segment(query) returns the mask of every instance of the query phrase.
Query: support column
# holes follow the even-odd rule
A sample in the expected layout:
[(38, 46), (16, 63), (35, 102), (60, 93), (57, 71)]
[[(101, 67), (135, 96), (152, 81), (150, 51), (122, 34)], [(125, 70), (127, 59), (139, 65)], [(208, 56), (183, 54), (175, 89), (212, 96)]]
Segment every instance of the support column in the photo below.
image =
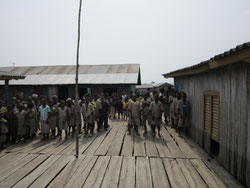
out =
[(4, 100), (7, 104), (8, 102), (8, 92), (9, 84), (9, 80), (5, 80), (5, 85), (4, 96)]

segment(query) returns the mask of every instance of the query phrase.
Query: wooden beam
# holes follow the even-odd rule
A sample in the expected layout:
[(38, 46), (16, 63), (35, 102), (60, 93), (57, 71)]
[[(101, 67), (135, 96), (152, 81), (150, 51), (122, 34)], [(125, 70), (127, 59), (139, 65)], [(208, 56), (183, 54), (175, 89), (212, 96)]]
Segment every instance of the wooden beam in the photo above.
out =
[(247, 48), (224, 57), (220, 58), (216, 60), (211, 60), (206, 63), (202, 64), (197, 64), (197, 67), (191, 66), (193, 67), (187, 68), (186, 68), (172, 72), (172, 73), (163, 74), (164, 78), (177, 77), (191, 75), (200, 73), (204, 72), (224, 66), (236, 63), (242, 63), (240, 62), (250, 63), (249, 58), (250, 60), (250, 48)]
[(250, 55), (250, 48), (249, 48), (238, 52), (236, 52), (233, 54), (217, 60), (212, 60), (214, 61), (209, 62), (209, 69), (213, 69), (221, 67), (227, 65), (240, 62), (244, 61), (245, 59), (249, 59)]

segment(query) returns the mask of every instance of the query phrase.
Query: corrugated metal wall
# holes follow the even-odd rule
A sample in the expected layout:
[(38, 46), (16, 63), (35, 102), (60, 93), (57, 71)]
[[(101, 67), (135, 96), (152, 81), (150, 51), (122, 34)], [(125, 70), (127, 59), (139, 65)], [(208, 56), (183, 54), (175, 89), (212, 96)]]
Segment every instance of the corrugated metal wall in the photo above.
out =
[[(175, 86), (181, 89), (184, 89), (191, 104), (191, 137), (208, 152), (210, 152), (210, 139), (204, 132), (204, 92), (209, 91), (220, 92), (220, 147), (219, 162), (233, 175), (242, 183), (246, 185), (246, 172), (249, 176), (249, 170), (246, 169), (247, 161), (246, 159), (247, 155), (247, 148), (250, 148), (250, 132), (247, 136), (247, 131), (249, 132), (250, 126), (248, 121), (249, 111), (248, 113), (247, 89), (249, 86), (249, 82), (247, 82), (247, 64), (234, 65), (236, 66), (226, 67), (202, 74), (176, 78), (175, 81)], [(250, 155), (248, 151), (248, 164)]]

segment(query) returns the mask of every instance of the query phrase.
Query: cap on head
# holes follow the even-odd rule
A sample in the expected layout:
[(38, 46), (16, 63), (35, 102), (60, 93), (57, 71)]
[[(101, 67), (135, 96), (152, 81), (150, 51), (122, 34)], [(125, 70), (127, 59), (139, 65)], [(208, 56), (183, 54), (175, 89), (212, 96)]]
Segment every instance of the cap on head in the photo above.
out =
[(57, 95), (53, 95), (52, 98), (53, 99), (57, 99), (58, 98)]
[(36, 94), (32, 94), (32, 98), (35, 99), (39, 98), (38, 97), (38, 95)]
[(67, 98), (66, 102), (72, 101), (72, 99), (71, 98)]

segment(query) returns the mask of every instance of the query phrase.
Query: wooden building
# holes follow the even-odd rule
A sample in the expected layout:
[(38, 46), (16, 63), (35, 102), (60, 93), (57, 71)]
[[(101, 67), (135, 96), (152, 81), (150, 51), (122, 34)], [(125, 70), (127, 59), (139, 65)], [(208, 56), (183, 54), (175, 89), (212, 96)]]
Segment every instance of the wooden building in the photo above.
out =
[[(64, 66), (37, 66), (25, 67), (1, 67), (0, 69), (15, 74), (26, 75), (25, 80), (10, 80), (9, 85), (9, 94), (10, 98), (18, 94), (23, 94), (24, 98), (30, 96), (34, 93), (45, 96), (50, 97), (55, 94), (58, 95), (59, 99), (65, 99), (68, 97), (75, 97), (75, 66)], [(138, 64), (114, 64), (112, 65), (80, 65), (79, 70), (79, 95), (81, 98), (84, 94), (89, 93), (96, 95), (102, 92), (107, 92), (111, 95), (114, 91), (121, 94), (123, 92), (128, 93), (131, 91), (135, 91), (135, 86), (141, 84), (140, 65)], [(4, 82), (0, 82), (0, 91), (4, 90)]]
[(163, 75), (166, 78), (174, 77), (175, 88), (184, 90), (187, 94), (187, 98), (191, 104), (191, 126), (190, 133), (192, 138), (208, 153), (214, 156), (224, 168), (240, 181), (244, 185), (249, 188), (250, 186), (250, 42), (238, 46), (222, 54), (217, 55), (209, 60), (205, 61), (193, 66), (171, 72)]
[(138, 90), (141, 94), (145, 94), (146, 92), (155, 90), (159, 93), (161, 89), (165, 89), (163, 90), (166, 91), (170, 88), (168, 87), (172, 88), (174, 86), (166, 82), (164, 83), (157, 83), (151, 82), (153, 83), (147, 84), (138, 85), (136, 86), (136, 90)]
[(0, 99), (4, 99), (5, 103), (6, 102), (8, 101), (8, 97), (9, 93), (8, 94), (9, 86), (9, 82), (10, 80), (14, 80), (25, 79), (25, 76), (23, 75), (18, 75), (13, 73), (0, 70), (0, 79), (3, 83), (4, 81), (4, 87), (2, 87), (2, 91), (0, 93)]

